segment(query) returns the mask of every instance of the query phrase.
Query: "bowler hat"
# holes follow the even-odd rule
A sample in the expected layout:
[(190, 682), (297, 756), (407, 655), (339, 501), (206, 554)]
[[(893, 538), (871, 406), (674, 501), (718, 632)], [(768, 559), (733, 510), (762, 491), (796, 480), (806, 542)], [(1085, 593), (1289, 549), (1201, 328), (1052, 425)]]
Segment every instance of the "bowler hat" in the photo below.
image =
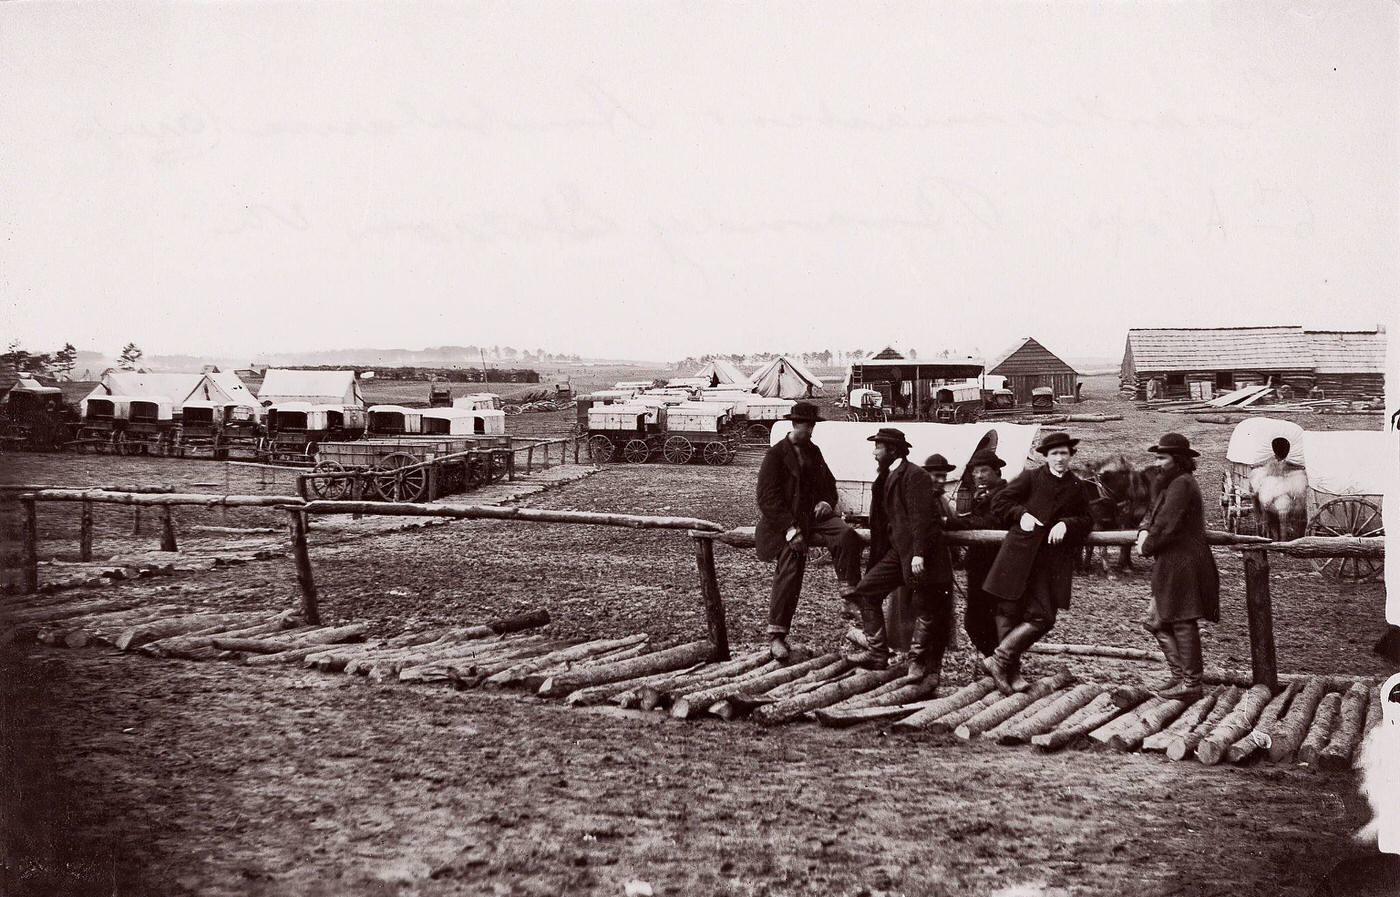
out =
[(1189, 439), (1180, 433), (1167, 433), (1160, 438), (1157, 444), (1150, 447), (1147, 451), (1162, 454), (1182, 455), (1190, 457), (1198, 457), (1200, 453), (1190, 447)]
[(978, 466), (989, 466), (994, 468), (1000, 470), (1006, 466), (1006, 462), (1001, 459), (991, 449), (984, 449), (974, 453), (968, 463), (967, 468), (970, 470)]
[(942, 472), (946, 473), (955, 469), (955, 465), (950, 464), (943, 455), (938, 452), (929, 456), (922, 465), (924, 470), (931, 472)]
[(881, 427), (875, 435), (868, 437), (866, 441), (877, 442), (883, 442), (902, 447), (907, 450), (912, 449), (912, 445), (907, 440), (904, 433), (897, 428)]
[(797, 422), (819, 422), (827, 420), (820, 416), (819, 410), (815, 404), (808, 402), (796, 402), (789, 411), (782, 419)]
[(1037, 447), (1036, 451), (1043, 455), (1047, 455), (1050, 450), (1062, 447), (1068, 447), (1072, 449), (1078, 444), (1080, 440), (1076, 438), (1071, 438), (1067, 433), (1061, 432), (1055, 432), (1047, 435)]

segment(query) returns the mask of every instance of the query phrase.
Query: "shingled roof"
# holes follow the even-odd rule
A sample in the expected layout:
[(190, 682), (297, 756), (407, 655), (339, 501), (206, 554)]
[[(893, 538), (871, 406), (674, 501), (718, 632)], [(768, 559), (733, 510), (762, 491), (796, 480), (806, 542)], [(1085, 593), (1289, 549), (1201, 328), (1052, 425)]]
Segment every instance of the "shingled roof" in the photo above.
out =
[(1310, 344), (1317, 374), (1383, 374), (1386, 369), (1386, 333), (1378, 331), (1305, 331)]
[(1144, 372), (1235, 370), (1285, 370), (1312, 369), (1313, 344), (1301, 328), (1294, 326), (1272, 326), (1268, 327), (1145, 329), (1129, 329), (1127, 341), (1135, 369)]
[(1023, 337), (1005, 351), (986, 365), (986, 373), (1008, 376), (1051, 373), (1078, 374), (1076, 370), (1046, 348), (1032, 337)]

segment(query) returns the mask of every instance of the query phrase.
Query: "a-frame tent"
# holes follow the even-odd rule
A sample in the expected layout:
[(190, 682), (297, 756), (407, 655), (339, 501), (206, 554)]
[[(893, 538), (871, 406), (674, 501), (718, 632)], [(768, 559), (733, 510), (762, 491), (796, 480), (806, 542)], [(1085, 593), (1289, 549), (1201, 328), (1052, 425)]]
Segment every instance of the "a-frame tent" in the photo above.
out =
[(811, 398), (822, 395), (821, 381), (799, 362), (787, 356), (779, 356), (756, 370), (750, 378), (756, 385), (758, 392), (766, 397), (773, 397), (789, 399)]

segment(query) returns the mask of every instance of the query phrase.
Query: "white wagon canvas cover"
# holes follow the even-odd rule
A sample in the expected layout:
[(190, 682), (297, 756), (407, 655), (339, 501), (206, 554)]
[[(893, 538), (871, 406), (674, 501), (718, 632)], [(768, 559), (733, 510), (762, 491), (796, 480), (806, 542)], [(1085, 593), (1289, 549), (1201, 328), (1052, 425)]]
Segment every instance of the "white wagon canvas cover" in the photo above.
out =
[(1302, 427), (1291, 421), (1267, 417), (1255, 417), (1241, 421), (1232, 432), (1226, 454), (1227, 461), (1252, 467), (1264, 464), (1274, 459), (1272, 440), (1281, 437), (1290, 441), (1290, 450), (1286, 460), (1299, 465), (1305, 465), (1305, 432)]
[(1379, 497), (1384, 493), (1387, 467), (1394, 461), (1383, 431), (1309, 431), (1303, 436), (1309, 490), (1332, 495), (1361, 495)]
[(268, 369), (258, 394), (259, 400), (263, 405), (297, 401), (320, 405), (331, 405), (361, 408), (364, 404), (358, 381), (352, 371), (337, 371)]

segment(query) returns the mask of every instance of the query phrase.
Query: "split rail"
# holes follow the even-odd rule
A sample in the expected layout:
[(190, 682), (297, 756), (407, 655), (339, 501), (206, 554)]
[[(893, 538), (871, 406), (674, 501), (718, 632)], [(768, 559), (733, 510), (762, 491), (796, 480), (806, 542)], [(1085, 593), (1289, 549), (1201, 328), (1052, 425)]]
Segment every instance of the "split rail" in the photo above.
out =
[[(730, 659), (725, 610), (715, 567), (714, 544), (718, 542), (741, 549), (755, 546), (754, 527), (727, 529), (718, 523), (696, 518), (550, 510), (506, 506), (317, 500), (305, 501), (300, 496), (184, 494), (146, 486), (119, 490), (58, 488), (32, 485), (0, 487), (0, 498), (20, 503), (24, 523), (21, 588), (28, 593), (38, 591), (38, 504), (52, 502), (82, 502), (81, 551), (84, 561), (91, 558), (92, 506), (103, 504), (160, 509), (162, 551), (178, 550), (174, 508), (268, 508), (286, 512), (303, 618), (310, 624), (320, 623), (319, 602), (307, 537), (312, 515), (379, 515), (465, 520), (501, 520), (548, 524), (583, 525), (683, 532), (693, 541), (699, 584), (699, 596), (715, 661)], [(1306, 537), (1286, 542), (1210, 530), (1206, 538), (1213, 546), (1242, 552), (1253, 683), (1277, 689), (1279, 681), (1270, 586), (1270, 553), (1302, 558), (1357, 557), (1384, 559), (1385, 537)], [(997, 544), (1006, 536), (1000, 529), (945, 532), (947, 542), (960, 545)], [(1137, 531), (1102, 531), (1089, 534), (1087, 544), (1097, 546), (1132, 546), (1137, 540)]]

